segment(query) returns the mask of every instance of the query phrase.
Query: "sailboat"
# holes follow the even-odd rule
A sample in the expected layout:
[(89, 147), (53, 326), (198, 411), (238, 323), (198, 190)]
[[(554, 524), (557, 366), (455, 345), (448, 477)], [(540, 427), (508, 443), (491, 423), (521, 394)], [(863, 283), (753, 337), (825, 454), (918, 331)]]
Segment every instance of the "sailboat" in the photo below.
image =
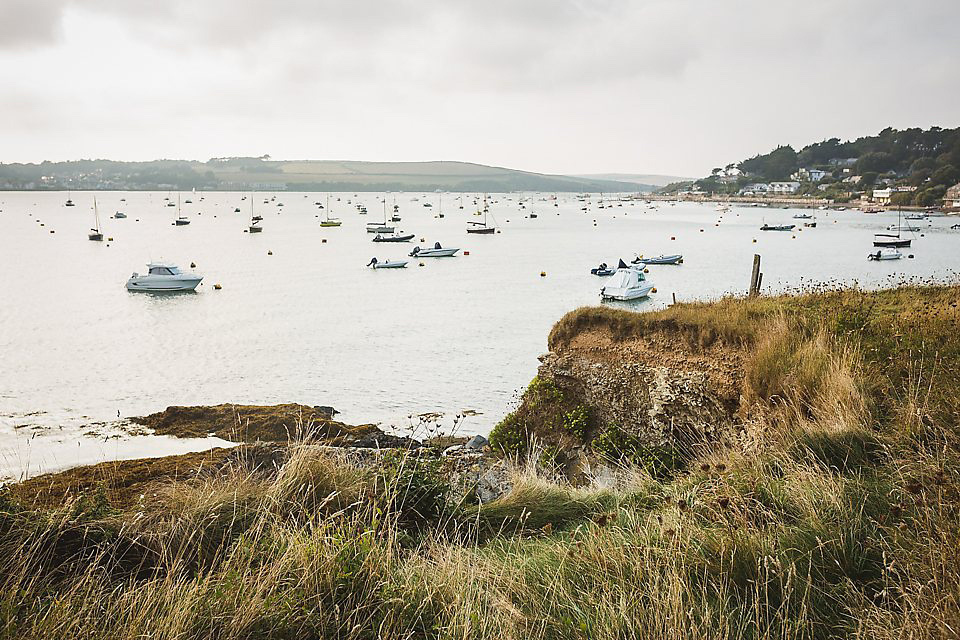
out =
[(485, 198), (484, 197), (483, 218), (484, 216), (483, 222), (472, 221), (468, 221), (467, 233), (476, 234), (493, 234), (496, 230), (495, 226), (488, 224), (488, 206)]
[(91, 229), (91, 233), (88, 234), (88, 240), (95, 241), (103, 241), (103, 235), (99, 228), (99, 218), (96, 200), (95, 196), (93, 200), (94, 204), (95, 222), (95, 227)]
[(330, 218), (329, 193), (327, 196), (327, 203), (325, 209), (325, 219), (320, 222), (320, 227), (339, 227), (342, 223), (340, 219), (334, 218)]
[(178, 192), (177, 209), (177, 217), (173, 224), (176, 226), (184, 226), (190, 224), (190, 220), (185, 216), (180, 214), (180, 196)]
[(905, 248), (911, 246), (911, 238), (903, 239), (901, 236), (901, 211), (898, 207), (898, 221), (896, 234), (882, 233), (874, 234), (873, 246), (881, 248)]
[(262, 221), (262, 217), (255, 215), (254, 208), (254, 199), (252, 196), (250, 200), (251, 206), (251, 222), (248, 228), (248, 233), (258, 233), (262, 232), (263, 228), (257, 225)]
[(367, 223), (366, 227), (367, 233), (384, 234), (393, 234), (396, 228), (387, 224), (386, 202), (384, 198), (383, 207), (384, 217), (382, 222)]
[(75, 205), (71, 198), (71, 194), (68, 190), (68, 198), (65, 203), (64, 206), (69, 207), (74, 207)]

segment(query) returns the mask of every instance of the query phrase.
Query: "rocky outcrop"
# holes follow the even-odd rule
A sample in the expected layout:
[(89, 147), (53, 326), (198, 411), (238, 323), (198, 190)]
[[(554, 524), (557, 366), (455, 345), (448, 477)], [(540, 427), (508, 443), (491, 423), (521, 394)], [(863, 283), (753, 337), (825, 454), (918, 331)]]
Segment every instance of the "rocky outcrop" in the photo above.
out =
[(332, 445), (370, 447), (394, 447), (416, 445), (412, 439), (388, 435), (372, 424), (354, 426), (333, 420), (336, 410), (327, 406), (311, 406), (296, 404), (252, 405), (222, 404), (211, 406), (171, 406), (161, 412), (131, 419), (134, 423), (150, 428), (155, 434), (182, 437), (204, 437), (212, 435), (236, 442), (256, 442), (317, 441)]
[(518, 409), (494, 430), (492, 440), (504, 450), (523, 451), (521, 442), (535, 439), (569, 464), (582, 468), (593, 452), (615, 455), (629, 453), (637, 462), (647, 451), (688, 453), (703, 445), (730, 438), (740, 431), (739, 409), (743, 375), (743, 349), (716, 341), (703, 347), (668, 329), (652, 329), (641, 334), (624, 336), (601, 324), (591, 324), (553, 344), (553, 351), (542, 356), (537, 378), (527, 391)]

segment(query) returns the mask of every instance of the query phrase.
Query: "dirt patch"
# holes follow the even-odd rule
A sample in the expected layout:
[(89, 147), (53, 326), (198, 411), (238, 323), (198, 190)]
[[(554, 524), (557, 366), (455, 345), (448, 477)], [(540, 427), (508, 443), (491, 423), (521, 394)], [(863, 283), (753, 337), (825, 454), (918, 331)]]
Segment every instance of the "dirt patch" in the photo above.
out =
[(355, 444), (359, 441), (384, 435), (375, 425), (350, 426), (332, 419), (336, 412), (332, 407), (289, 404), (262, 406), (250, 405), (222, 404), (213, 406), (172, 406), (163, 411), (146, 416), (131, 418), (133, 422), (151, 428), (156, 434), (180, 437), (205, 437), (211, 435), (236, 442), (287, 442), (293, 440), (318, 439), (333, 445)]

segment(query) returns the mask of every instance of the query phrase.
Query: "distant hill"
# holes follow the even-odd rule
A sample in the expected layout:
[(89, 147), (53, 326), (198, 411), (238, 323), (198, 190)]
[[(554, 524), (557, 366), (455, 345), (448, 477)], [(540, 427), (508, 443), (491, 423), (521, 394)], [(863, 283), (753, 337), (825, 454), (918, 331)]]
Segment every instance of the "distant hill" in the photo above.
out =
[(0, 189), (116, 189), (289, 190), (312, 191), (432, 191), (436, 190), (478, 192), (543, 191), (574, 192), (634, 192), (640, 190), (636, 182), (597, 178), (543, 174), (457, 161), (407, 162), (318, 161), (277, 161), (264, 157), (213, 158), (206, 162), (162, 160), (147, 162), (120, 162), (105, 160), (87, 160), (30, 164), (0, 164)]
[(892, 205), (936, 206), (940, 204), (948, 188), (960, 182), (960, 128), (948, 129), (933, 127), (927, 130), (916, 128), (901, 130), (887, 128), (875, 135), (844, 142), (836, 137), (805, 146), (798, 151), (789, 145), (781, 146), (767, 153), (714, 169), (712, 175), (691, 183), (667, 185), (662, 191), (669, 192), (694, 186), (708, 193), (735, 193), (748, 184), (775, 181), (799, 181), (798, 195), (815, 195), (845, 201), (876, 188), (890, 187), (893, 191), (890, 201)]
[(651, 191), (672, 183), (683, 181), (691, 179), (683, 177), (654, 174), (605, 173), (597, 174), (578, 174), (572, 177), (588, 179), (609, 180), (634, 184), (639, 186), (645, 191)]

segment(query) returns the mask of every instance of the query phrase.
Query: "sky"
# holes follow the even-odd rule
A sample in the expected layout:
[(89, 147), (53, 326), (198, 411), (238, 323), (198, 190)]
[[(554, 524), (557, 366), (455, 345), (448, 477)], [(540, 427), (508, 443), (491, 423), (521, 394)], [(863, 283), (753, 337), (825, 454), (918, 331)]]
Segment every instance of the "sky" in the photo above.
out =
[(960, 126), (960, 0), (528, 0), (0, 0), (0, 163), (99, 158), (134, 160), (270, 154), (274, 159), (461, 160), (548, 173), (654, 173), (694, 177), (785, 143), (799, 146), (832, 137), (851, 139), (890, 127)]

